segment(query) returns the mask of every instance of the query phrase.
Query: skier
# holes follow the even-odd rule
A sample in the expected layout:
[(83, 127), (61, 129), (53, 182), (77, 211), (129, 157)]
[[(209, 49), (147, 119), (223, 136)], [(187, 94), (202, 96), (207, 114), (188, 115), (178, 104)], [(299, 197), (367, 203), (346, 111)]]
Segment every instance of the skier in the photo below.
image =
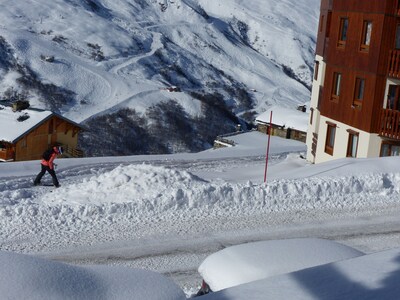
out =
[(61, 147), (56, 147), (56, 146), (52, 148), (45, 151), (42, 156), (41, 166), (41, 170), (34, 181), (35, 186), (40, 184), (41, 179), (45, 173), (47, 171), (52, 177), (53, 185), (58, 188), (60, 185), (56, 176), (54, 168), (55, 164), (53, 162), (57, 156), (57, 155), (61, 155), (63, 152), (63, 148)]

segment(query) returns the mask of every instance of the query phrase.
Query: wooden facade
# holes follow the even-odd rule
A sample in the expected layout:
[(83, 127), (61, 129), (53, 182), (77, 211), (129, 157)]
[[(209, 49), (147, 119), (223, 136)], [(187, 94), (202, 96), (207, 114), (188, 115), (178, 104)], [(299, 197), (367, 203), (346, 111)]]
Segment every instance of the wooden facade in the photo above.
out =
[(78, 134), (82, 129), (80, 126), (58, 115), (52, 114), (51, 116), (29, 130), (15, 141), (0, 141), (0, 160), (5, 161), (21, 161), (41, 159), (41, 156), (44, 151), (50, 147), (56, 145), (61, 145), (71, 152), (78, 153), (76, 149), (78, 141)]
[[(399, 155), (400, 143), (400, 0), (321, 0), (321, 7), (316, 48), (315, 69), (310, 107), (314, 113), (308, 128), (307, 144), (308, 148), (307, 160), (317, 163), (345, 157), (372, 157), (392, 155)], [(329, 127), (336, 126), (334, 131)]]
[(13, 161), (15, 157), (15, 146), (12, 144), (4, 142), (0, 142), (0, 161)]
[[(398, 112), (387, 112), (386, 104), (387, 100), (386, 90), (388, 78), (400, 78), (400, 50), (396, 44), (396, 35), (399, 35), (400, 22), (399, 7), (399, 0), (367, 0), (361, 1), (339, 0), (321, 0), (321, 12), (316, 54), (322, 56), (326, 64), (326, 70), (324, 84), (319, 103), (321, 115), (364, 131), (400, 140), (398, 136)], [(357, 81), (361, 78), (365, 83), (363, 89), (363, 100), (355, 101), (357, 90)], [(366, 23), (370, 23), (372, 29), (370, 35), (367, 46), (363, 47), (363, 38)], [(336, 97), (335, 92), (337, 82), (336, 75), (340, 73), (340, 95)], [(341, 41), (343, 28), (343, 20), (347, 20), (345, 41)]]
[(332, 11), (332, 1), (330, 0), (323, 0), (321, 1), (320, 12), (321, 10), (318, 29), (318, 35), (316, 47), (316, 54), (322, 57), (326, 56), (325, 55), (325, 51), (328, 47), (329, 49), (330, 31), (330, 27)]

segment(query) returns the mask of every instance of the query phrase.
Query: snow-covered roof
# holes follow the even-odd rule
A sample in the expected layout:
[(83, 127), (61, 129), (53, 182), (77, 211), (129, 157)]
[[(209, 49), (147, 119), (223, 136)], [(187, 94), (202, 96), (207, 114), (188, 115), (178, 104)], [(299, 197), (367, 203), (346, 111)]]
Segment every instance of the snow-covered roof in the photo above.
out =
[(274, 106), (269, 109), (260, 115), (256, 119), (256, 123), (265, 123), (269, 124), (270, 120), (270, 114), (272, 110), (272, 124), (280, 126), (285, 126), (285, 128), (291, 128), (296, 129), (300, 131), (306, 132), (308, 125), (309, 114), (296, 110), (282, 107)]
[(68, 121), (79, 127), (81, 127), (80, 125), (59, 115), (49, 111), (37, 109), (27, 109), (20, 111), (14, 112), (11, 107), (7, 106), (0, 105), (0, 141), (14, 143), (18, 140), (28, 132), (41, 124), (52, 116), (55, 115), (60, 118)]
[(203, 278), (209, 285), (213, 291), (217, 291), (249, 282), (295, 271), (332, 262), (338, 261), (363, 255), (363, 253), (350, 247), (328, 240), (313, 238), (305, 238), (301, 239), (293, 239), (264, 241), (238, 245), (229, 247), (215, 253), (207, 257), (199, 267), (199, 272)]

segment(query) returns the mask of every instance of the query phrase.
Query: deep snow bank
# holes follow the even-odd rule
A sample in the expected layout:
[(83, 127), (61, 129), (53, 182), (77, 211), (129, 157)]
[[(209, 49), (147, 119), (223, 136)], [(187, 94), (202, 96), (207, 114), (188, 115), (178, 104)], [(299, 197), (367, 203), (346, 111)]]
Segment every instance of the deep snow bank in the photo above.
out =
[(327, 177), (314, 177), (298, 179), (281, 179), (272, 181), (267, 184), (255, 184), (250, 181), (243, 183), (233, 183), (221, 181), (209, 182), (188, 172), (166, 167), (143, 164), (135, 165), (119, 166), (110, 171), (78, 179), (74, 182), (56, 189), (49, 187), (40, 187), (42, 194), (33, 189), (6, 190), (1, 192), (0, 221), (2, 228), (14, 227), (19, 223), (32, 223), (40, 227), (49, 222), (61, 226), (71, 227), (76, 223), (113, 222), (120, 220), (140, 220), (151, 216), (174, 215), (184, 214), (188, 216), (197, 214), (201, 211), (217, 215), (227, 215), (239, 212), (244, 215), (264, 212), (299, 211), (312, 209), (349, 208), (356, 209), (365, 206), (387, 205), (393, 203), (398, 203), (400, 190), (400, 173), (361, 174), (349, 176)]

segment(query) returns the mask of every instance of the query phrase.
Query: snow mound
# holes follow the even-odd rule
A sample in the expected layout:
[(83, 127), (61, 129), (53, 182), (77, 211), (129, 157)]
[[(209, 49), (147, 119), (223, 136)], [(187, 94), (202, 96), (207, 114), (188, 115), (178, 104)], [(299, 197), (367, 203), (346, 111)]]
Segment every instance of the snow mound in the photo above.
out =
[(2, 299), (117, 299), (163, 299), (186, 299), (182, 290), (175, 284), (165, 277), (154, 272), (144, 270), (113, 267), (79, 267), (25, 255), (8, 252), (0, 252), (0, 292)]
[(338, 261), (363, 255), (363, 253), (350, 247), (332, 241), (312, 238), (305, 238), (303, 239), (296, 239), (265, 241), (238, 245), (229, 247), (215, 253), (207, 257), (203, 262), (198, 269), (203, 278), (209, 285), (213, 291), (217, 291), (245, 283), (281, 274), (288, 273), (307, 268), (332, 262)]
[[(339, 207), (348, 205), (352, 206), (368, 204), (372, 200), (379, 203), (387, 202), (384, 196), (400, 193), (399, 174), (384, 173), (332, 178), (319, 177), (305, 178), (301, 180), (293, 179), (272, 180), (268, 185), (256, 185), (249, 181), (245, 183), (209, 182), (185, 171), (165, 167), (142, 164), (138, 165), (119, 166), (111, 171), (85, 178), (80, 182), (71, 184), (44, 195), (42, 201), (50, 205), (60, 204), (81, 205), (129, 204), (134, 211), (161, 212), (170, 210), (185, 209), (214, 206), (222, 208), (230, 207), (234, 203), (239, 205), (268, 207), (273, 211), (290, 208), (305, 209), (312, 207)], [(371, 197), (359, 197), (363, 194)], [(341, 199), (334, 200), (335, 196)]]
[(46, 195), (43, 199), (44, 202), (50, 204), (62, 203), (83, 204), (94, 204), (96, 205), (108, 203), (130, 203), (137, 208), (151, 211), (156, 209), (164, 211), (172, 207), (186, 205), (190, 207), (191, 194), (195, 192), (205, 181), (187, 172), (168, 168), (148, 165), (142, 165), (137, 165), (119, 166), (112, 170), (89, 178), (85, 178), (79, 183), (75, 183), (62, 188), (58, 189), (51, 194)]
[(12, 224), (36, 224), (41, 226), (48, 222), (55, 223), (59, 226), (76, 226), (76, 222), (87, 225), (99, 221), (103, 223), (144, 219), (155, 216), (174, 218), (178, 215), (194, 216), (201, 212), (216, 216), (237, 214), (248, 215), (273, 212), (306, 211), (313, 209), (331, 209), (371, 207), (378, 205), (388, 205), (398, 203), (400, 190), (400, 173), (361, 174), (352, 176), (324, 177), (314, 177), (299, 179), (280, 179), (272, 180), (266, 184), (255, 184), (250, 181), (243, 183), (228, 182), (221, 180), (207, 181), (186, 171), (162, 166), (130, 164), (125, 166), (121, 165), (110, 171), (100, 171), (94, 175), (85, 176), (54, 190), (50, 186), (39, 189), (26, 189), (18, 187), (19, 181), (4, 181), (0, 186), (3, 190), (0, 194), (0, 225), (7, 229)]

